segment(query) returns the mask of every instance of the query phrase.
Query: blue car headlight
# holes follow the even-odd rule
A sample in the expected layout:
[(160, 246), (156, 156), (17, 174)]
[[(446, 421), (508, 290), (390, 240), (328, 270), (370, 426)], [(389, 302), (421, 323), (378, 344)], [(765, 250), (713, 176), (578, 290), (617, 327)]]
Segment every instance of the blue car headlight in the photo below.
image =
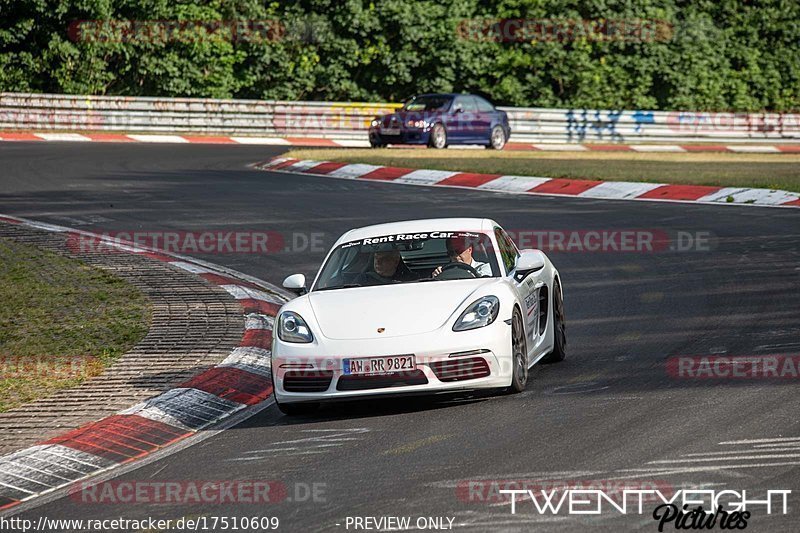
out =
[(494, 322), (499, 313), (499, 299), (494, 296), (485, 296), (472, 303), (460, 316), (453, 326), (453, 331), (464, 331), (487, 326)]
[(285, 342), (296, 343), (309, 343), (313, 341), (313, 336), (307, 324), (300, 315), (291, 311), (285, 311), (279, 316), (277, 330), (279, 339)]

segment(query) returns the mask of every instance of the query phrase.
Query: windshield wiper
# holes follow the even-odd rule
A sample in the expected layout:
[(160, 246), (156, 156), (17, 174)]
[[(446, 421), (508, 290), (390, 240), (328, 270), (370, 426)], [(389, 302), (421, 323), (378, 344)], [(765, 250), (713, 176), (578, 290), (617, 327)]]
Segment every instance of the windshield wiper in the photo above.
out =
[(316, 289), (318, 291), (332, 290), (336, 289), (347, 288), (351, 288), (362, 287), (363, 285), (356, 283), (348, 283), (350, 284), (346, 284), (337, 286), (333, 286)]

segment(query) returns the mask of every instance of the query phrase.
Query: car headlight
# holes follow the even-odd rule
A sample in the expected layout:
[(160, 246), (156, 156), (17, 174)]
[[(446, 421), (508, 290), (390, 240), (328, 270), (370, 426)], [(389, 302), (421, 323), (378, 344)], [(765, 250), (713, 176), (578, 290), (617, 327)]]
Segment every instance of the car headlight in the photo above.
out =
[(277, 329), (279, 339), (286, 342), (295, 343), (309, 343), (313, 341), (313, 336), (308, 326), (304, 320), (299, 314), (289, 311), (285, 311), (279, 316)]
[(380, 125), (380, 120), (378, 119), (373, 119), (371, 122), (371, 126), (374, 127), (376, 127)]
[(462, 331), (474, 329), (486, 326), (494, 322), (499, 313), (499, 299), (494, 296), (486, 296), (474, 302), (464, 311), (455, 323), (453, 327), (453, 331)]

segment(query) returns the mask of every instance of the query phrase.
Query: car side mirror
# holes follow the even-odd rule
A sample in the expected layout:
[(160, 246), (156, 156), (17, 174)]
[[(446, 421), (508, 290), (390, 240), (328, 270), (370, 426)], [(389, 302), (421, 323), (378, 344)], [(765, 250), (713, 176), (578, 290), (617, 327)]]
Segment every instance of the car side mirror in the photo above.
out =
[(459, 114), (464, 112), (464, 109), (461, 107), (457, 107), (454, 109), (454, 113)]
[(542, 269), (545, 265), (545, 255), (539, 250), (531, 249), (527, 249), (521, 251), (516, 263), (516, 271), (515, 278), (518, 282), (526, 278), (529, 274)]
[(289, 275), (283, 282), (282, 287), (298, 295), (304, 295), (307, 291), (305, 285), (305, 278), (304, 274), (298, 274)]

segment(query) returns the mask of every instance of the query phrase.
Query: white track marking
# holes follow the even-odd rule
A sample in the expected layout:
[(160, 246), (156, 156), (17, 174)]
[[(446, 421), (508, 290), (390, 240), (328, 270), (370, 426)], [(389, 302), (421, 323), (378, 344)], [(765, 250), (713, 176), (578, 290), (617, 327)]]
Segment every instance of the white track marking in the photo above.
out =
[(362, 164), (349, 164), (326, 174), (328, 176), (353, 179), (358, 178), (373, 171), (384, 167), (374, 165)]
[(780, 148), (773, 146), (746, 146), (730, 145), (725, 147), (732, 152), (745, 153), (781, 153)]
[(580, 197), (587, 197), (603, 199), (618, 199), (635, 198), (663, 185), (663, 184), (607, 181), (593, 187), (579, 194)]
[(554, 143), (550, 144), (532, 144), (533, 147), (539, 150), (544, 151), (586, 151), (589, 149), (584, 146), (580, 144), (567, 144)]
[(267, 315), (255, 313), (250, 313), (245, 316), (245, 330), (259, 330), (272, 329), (274, 325), (274, 317)]
[(280, 301), (277, 297), (270, 294), (264, 291), (238, 285), (234, 285), (222, 285), (220, 286), (235, 298), (238, 299), (254, 299), (282, 305), (284, 302)]
[(787, 459), (800, 458), (800, 454), (776, 454), (774, 455), (746, 455), (719, 457), (713, 457), (686, 459), (672, 459), (651, 461), (646, 464), (663, 464), (686, 463), (708, 462), (721, 461), (738, 461), (774, 459)]
[(287, 167), (285, 167), (281, 170), (288, 171), (303, 172), (303, 171), (318, 165), (322, 162), (314, 160), (301, 160)]
[(369, 141), (358, 140), (352, 139), (332, 139), (336, 144), (343, 147), (364, 148), (369, 148), (370, 146)]
[(276, 166), (280, 164), (289, 160), (288, 158), (274, 158), (268, 161), (259, 163), (255, 165), (258, 168), (267, 168)]
[[(696, 472), (724, 471), (725, 470), (755, 468), (765, 468), (776, 467), (795, 466), (800, 465), (799, 461), (793, 461), (789, 462), (767, 463), (746, 464), (724, 465), (707, 465), (699, 466), (675, 467), (671, 469), (654, 471), (654, 475), (663, 476)], [(613, 479), (626, 479), (639, 478), (648, 471), (645, 470), (635, 475), (620, 477), (616, 477)]]
[(70, 141), (91, 142), (92, 139), (83, 135), (75, 133), (37, 133), (36, 136), (44, 140), (49, 141)]
[(195, 274), (214, 273), (212, 270), (199, 265), (183, 261), (170, 261), (169, 264)]
[(236, 368), (267, 377), (271, 377), (271, 366), (270, 351), (262, 348), (252, 347), (239, 347), (234, 349), (227, 358), (217, 365), (219, 367), (229, 367)]
[(697, 202), (720, 202), (727, 203), (729, 196), (736, 203), (752, 203), (760, 205), (780, 205), (800, 199), (800, 195), (787, 192), (788, 191), (753, 188), (741, 188), (727, 187), (715, 192), (697, 199)]
[(50, 224), (38, 222), (24, 222), (27, 226), (52, 232), (66, 232), (68, 229), (61, 226)]
[(630, 145), (631, 149), (637, 152), (685, 152), (685, 149), (678, 145)]
[(138, 415), (146, 418), (193, 431), (199, 430), (247, 406), (224, 399), (213, 394), (193, 388), (175, 388), (119, 413)]
[(752, 439), (746, 440), (726, 441), (718, 443), (720, 445), (727, 445), (750, 444), (775, 443), (782, 442), (800, 442), (800, 437), (782, 437), (780, 438), (772, 438)]
[(512, 175), (504, 175), (481, 185), (476, 188), (480, 189), (507, 192), (526, 192), (533, 188), (552, 180), (551, 178), (518, 176)]
[(697, 457), (720, 456), (727, 456), (739, 454), (744, 454), (761, 453), (765, 454), (779, 452), (800, 452), (800, 447), (791, 447), (789, 448), (754, 449), (742, 450), (735, 450), (723, 451), (707, 452), (695, 453), (681, 454), (681, 457)]
[(189, 143), (189, 141), (183, 137), (175, 135), (166, 135), (144, 134), (129, 134), (128, 137), (136, 141), (146, 143)]
[(291, 144), (286, 138), (268, 137), (230, 137), (231, 140), (239, 144), (258, 145), (289, 145)]
[(394, 183), (416, 184), (427, 185), (433, 185), (442, 181), (458, 173), (458, 172), (443, 171), (437, 170), (416, 170), (391, 181)]

